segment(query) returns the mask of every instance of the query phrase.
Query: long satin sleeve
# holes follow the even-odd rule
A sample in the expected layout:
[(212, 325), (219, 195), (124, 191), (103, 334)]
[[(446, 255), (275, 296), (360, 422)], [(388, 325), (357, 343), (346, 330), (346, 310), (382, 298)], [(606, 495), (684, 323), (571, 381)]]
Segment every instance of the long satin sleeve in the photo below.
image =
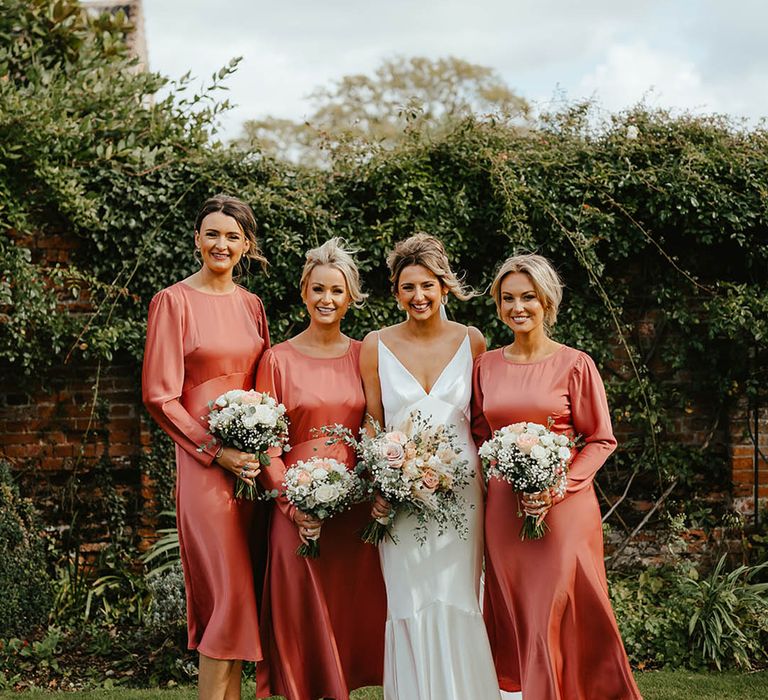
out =
[(617, 442), (613, 434), (609, 409), (602, 380), (594, 363), (588, 355), (583, 354), (575, 366), (570, 379), (569, 388), (573, 427), (585, 443), (570, 465), (568, 477), (568, 493), (576, 493), (591, 483), (596, 473), (615, 449)]
[[(209, 465), (213, 462), (218, 445), (212, 443), (212, 438), (205, 429), (180, 403), (184, 382), (184, 332), (185, 324), (184, 311), (178, 300), (165, 290), (158, 293), (150, 304), (142, 376), (143, 401), (148, 411), (166, 433), (183, 449), (201, 463)], [(197, 449), (204, 445), (202, 452)]]
[[(277, 402), (282, 402), (282, 385), (280, 375), (280, 369), (272, 350), (267, 350), (262, 357), (258, 367), (255, 383), (256, 390), (260, 392), (268, 392)], [(283, 481), (286, 469), (281, 452), (275, 447), (269, 451), (271, 461), (269, 466), (262, 469), (258, 477), (260, 484), (267, 490), (283, 491)], [(292, 519), (295, 508), (284, 496), (279, 496), (276, 500), (277, 506)]]
[(474, 441), (477, 447), (479, 447), (492, 436), (492, 431), (483, 411), (483, 406), (484, 398), (481, 380), (481, 356), (475, 360), (473, 368), (473, 373), (471, 409), (471, 428)]
[(271, 346), (268, 324), (265, 309), (262, 301), (259, 298), (258, 303), (259, 308), (257, 314), (257, 328), (259, 334), (264, 341), (264, 350), (269, 349)]

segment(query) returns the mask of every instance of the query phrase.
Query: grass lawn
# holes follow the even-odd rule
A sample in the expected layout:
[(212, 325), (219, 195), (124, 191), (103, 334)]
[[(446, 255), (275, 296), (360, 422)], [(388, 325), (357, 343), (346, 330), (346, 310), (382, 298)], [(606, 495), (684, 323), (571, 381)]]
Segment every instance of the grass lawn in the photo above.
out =
[[(768, 671), (753, 673), (697, 673), (682, 671), (651, 671), (635, 674), (645, 700), (755, 700), (759, 698), (768, 698)], [(156, 690), (134, 690), (124, 689), (98, 690), (66, 693), (67, 699), (78, 700), (196, 700), (196, 690), (191, 687)], [(22, 694), (10, 691), (0, 691), (0, 700), (24, 700), (51, 695), (50, 691), (29, 691)], [(352, 693), (353, 700), (380, 700), (382, 696), (379, 688), (370, 688)], [(254, 696), (253, 684), (249, 684), (244, 688), (243, 699), (248, 700)]]

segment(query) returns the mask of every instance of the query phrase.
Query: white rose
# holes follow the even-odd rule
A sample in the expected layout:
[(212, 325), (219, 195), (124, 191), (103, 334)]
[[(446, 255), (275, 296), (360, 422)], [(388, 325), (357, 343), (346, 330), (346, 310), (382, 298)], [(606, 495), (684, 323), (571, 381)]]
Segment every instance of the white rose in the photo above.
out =
[(227, 404), (227, 400), (225, 396), (226, 395), (222, 395), (217, 398), (215, 402), (215, 405), (221, 407), (225, 407)]
[(314, 492), (314, 497), (318, 503), (329, 503), (333, 501), (338, 497), (339, 493), (337, 486), (334, 484), (326, 483), (320, 485)]
[(317, 468), (312, 471), (313, 480), (324, 480), (328, 478), (328, 473), (325, 469), (321, 468)]
[(241, 420), (242, 424), (245, 428), (251, 429), (255, 428), (258, 422), (254, 415), (244, 415)]
[(531, 450), (531, 456), (537, 460), (541, 461), (546, 459), (547, 455), (547, 450), (543, 446), (539, 444), (540, 445), (534, 445)]
[(223, 395), (227, 402), (231, 402), (239, 400), (242, 395), (246, 393), (245, 391), (241, 390), (230, 390)]
[(517, 440), (518, 434), (513, 432), (509, 432), (502, 435), (500, 440), (502, 448), (508, 449), (516, 444)]
[(554, 444), (555, 440), (553, 435), (548, 433), (544, 434), (540, 437), (540, 444), (546, 447), (550, 447)]
[(263, 405), (254, 406), (252, 415), (254, 416), (256, 423), (269, 427), (274, 427), (276, 424), (277, 418), (273, 410), (269, 406), (261, 404)]
[(493, 453), (493, 448), (490, 441), (485, 441), (481, 446), (478, 451), (479, 457), (487, 459), (491, 457)]
[(563, 446), (567, 446), (568, 442), (568, 440), (567, 436), (560, 434), (559, 434), (555, 436), (554, 440), (557, 445)]
[(558, 457), (562, 460), (568, 460), (571, 456), (571, 450), (567, 447), (559, 447), (558, 452)]

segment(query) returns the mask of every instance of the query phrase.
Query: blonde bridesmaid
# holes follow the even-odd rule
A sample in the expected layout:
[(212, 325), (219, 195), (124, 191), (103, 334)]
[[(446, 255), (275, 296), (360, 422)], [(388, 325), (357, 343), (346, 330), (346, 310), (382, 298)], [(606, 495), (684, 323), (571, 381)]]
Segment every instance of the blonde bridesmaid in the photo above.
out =
[[(280, 498), (271, 518), (268, 567), (261, 622), (265, 662), (257, 666), (257, 697), (284, 695), (290, 700), (348, 699), (352, 689), (382, 683), (386, 597), (376, 549), (361, 542), (359, 533), (368, 520), (370, 504), (361, 504), (324, 522), (311, 518)], [(340, 239), (335, 238), (308, 252), (299, 285), (310, 322), (304, 331), (268, 351), (260, 364), (256, 389), (269, 392), (286, 406), (290, 424), (290, 452), (273, 459), (260, 478), (267, 487), (280, 489), (285, 470), (297, 461), (317, 456), (333, 457), (354, 467), (354, 456), (345, 446), (328, 446), (315, 430), (325, 425), (342, 424), (357, 434), (363, 420), (366, 404), (358, 366), (361, 343), (342, 334), (341, 323), (351, 304), (363, 302), (358, 268)], [(318, 559), (306, 559), (294, 553), (302, 541), (319, 537), (322, 551)]]
[(202, 267), (191, 276), (159, 292), (150, 303), (143, 371), (143, 398), (148, 411), (176, 443), (176, 506), (180, 548), (186, 588), (189, 648), (199, 651), (199, 697), (204, 700), (235, 700), (240, 697), (241, 662), (261, 660), (255, 590), (260, 584), (252, 572), (259, 567), (252, 553), (266, 534), (258, 528), (263, 505), (232, 499), (236, 478), (252, 484), (259, 470), (255, 455), (211, 443), (204, 420), (208, 402), (229, 389), (253, 389), (256, 367), (270, 340), (263, 305), (260, 298), (235, 283), (233, 273), (246, 258), (265, 264), (256, 239), (256, 223), (250, 206), (232, 197), (217, 196), (206, 201), (196, 217), (194, 243)]
[(565, 498), (555, 498), (547, 491), (520, 500), (524, 514), (543, 515), (550, 530), (542, 539), (521, 541), (518, 536), (522, 523), (517, 495), (508, 484), (494, 479), (489, 482), (485, 515), (486, 570), (484, 612), (500, 686), (504, 691), (521, 691), (524, 700), (635, 700), (641, 697), (635, 684), (609, 601), (603, 555), (601, 516), (593, 485), (594, 475), (616, 447), (603, 385), (592, 359), (585, 353), (552, 340), (547, 331), (555, 322), (563, 285), (549, 260), (537, 255), (513, 256), (503, 263), (491, 287), (500, 319), (515, 333), (513, 343), (480, 356), (474, 365), (473, 432), (479, 446), (494, 430), (522, 420), (546, 425), (551, 418), (555, 432), (581, 436), (584, 445), (572, 458)]

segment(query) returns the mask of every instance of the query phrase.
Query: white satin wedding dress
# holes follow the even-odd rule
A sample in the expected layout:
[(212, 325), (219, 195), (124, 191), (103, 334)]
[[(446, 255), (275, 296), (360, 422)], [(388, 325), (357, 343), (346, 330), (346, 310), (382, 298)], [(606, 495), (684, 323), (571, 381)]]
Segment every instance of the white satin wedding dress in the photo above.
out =
[(419, 544), (414, 535), (415, 518), (401, 513), (395, 517), (392, 529), (396, 543), (387, 538), (379, 546), (381, 564), (387, 591), (388, 607), (385, 643), (384, 700), (499, 700), (500, 694), (485, 627), (479, 605), (479, 592), (483, 550), (483, 505), (478, 459), (471, 436), (469, 416), (473, 359), (468, 335), (428, 393), (380, 339), (378, 343), (378, 363), (385, 422), (387, 429), (399, 429), (415, 409), (435, 424), (455, 425), (463, 453), (477, 475), (465, 489), (469, 537), (464, 541), (450, 528), (440, 537), (431, 526), (425, 544)]

